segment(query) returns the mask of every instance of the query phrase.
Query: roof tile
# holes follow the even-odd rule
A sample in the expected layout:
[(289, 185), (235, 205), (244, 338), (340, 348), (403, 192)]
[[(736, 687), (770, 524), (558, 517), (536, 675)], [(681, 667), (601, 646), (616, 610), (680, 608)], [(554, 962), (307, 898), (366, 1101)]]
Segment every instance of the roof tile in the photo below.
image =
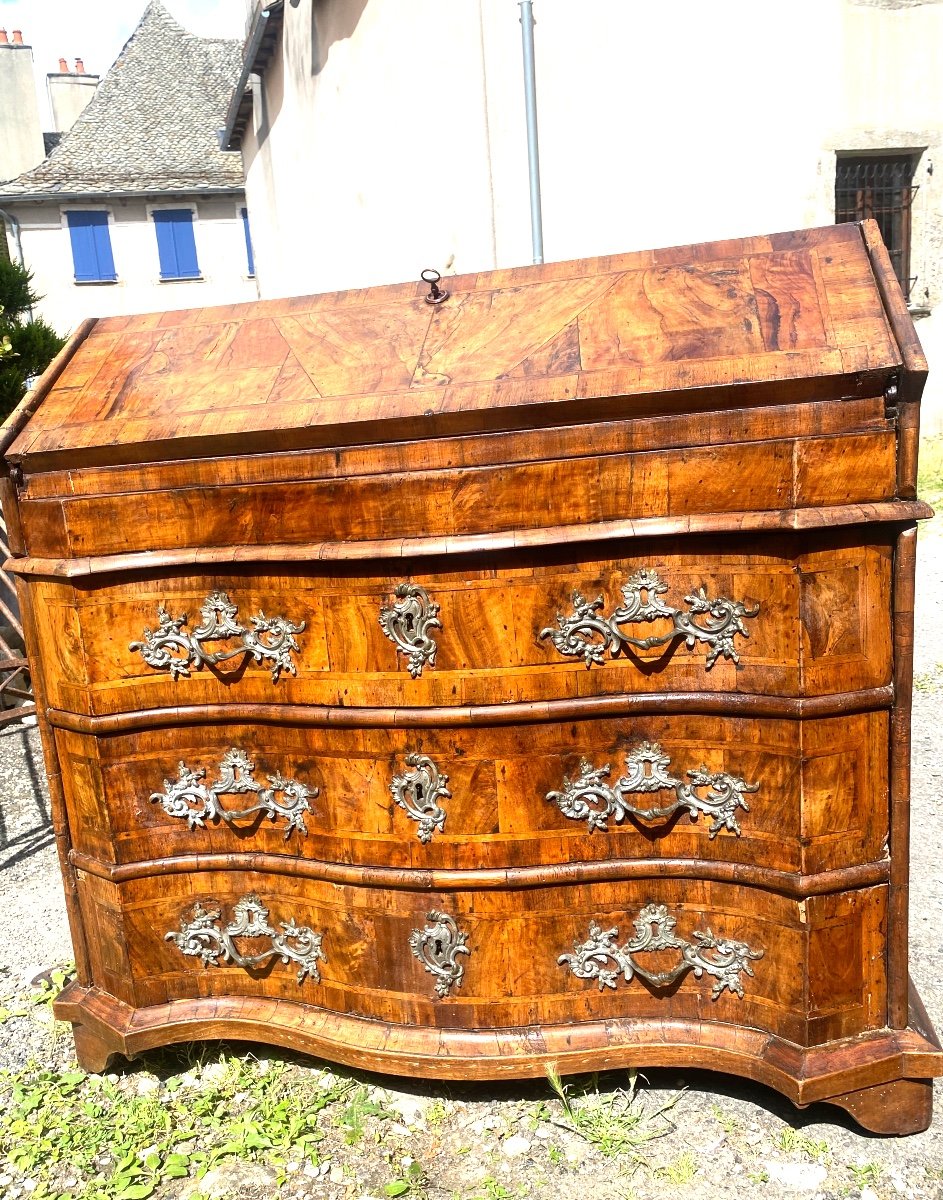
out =
[(138, 25), (75, 125), (42, 163), (0, 187), (2, 196), (58, 194), (158, 193), (220, 188), (238, 191), (244, 187), (241, 155), (220, 151), (216, 134), (224, 123), (227, 106), (241, 69), (241, 44), (238, 40), (198, 37), (182, 29), (158, 0), (151, 0)]

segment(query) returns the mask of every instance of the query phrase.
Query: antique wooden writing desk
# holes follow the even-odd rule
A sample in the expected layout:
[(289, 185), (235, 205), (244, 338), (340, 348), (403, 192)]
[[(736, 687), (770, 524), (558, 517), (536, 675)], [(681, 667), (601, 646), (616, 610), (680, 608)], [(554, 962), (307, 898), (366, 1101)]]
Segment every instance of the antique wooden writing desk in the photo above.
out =
[(930, 511), (915, 498), (918, 406), (926, 365), (875, 226), (866, 223), (442, 281), (257, 304), (86, 322), (5, 428), (3, 496), (28, 636), (79, 976), (57, 1002), (87, 1068), (169, 1042), (214, 1037), (261, 1039), (371, 1069), (433, 1077), (492, 1078), (645, 1064), (713, 1067), (771, 1084), (800, 1105), (829, 1099), (874, 1131), (905, 1132), (926, 1127), (942, 1053), (907, 977), (909, 733), (915, 522)]

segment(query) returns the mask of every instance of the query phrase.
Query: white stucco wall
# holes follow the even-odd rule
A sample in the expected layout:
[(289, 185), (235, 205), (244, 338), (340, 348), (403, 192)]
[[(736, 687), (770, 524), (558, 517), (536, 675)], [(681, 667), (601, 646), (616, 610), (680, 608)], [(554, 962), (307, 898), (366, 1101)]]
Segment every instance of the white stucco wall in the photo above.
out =
[[(941, 379), (928, 388), (927, 422), (943, 429), (943, 339), (935, 310), (943, 303), (943, 178), (943, 71), (943, 1), (926, 0), (799, 0), (771, 6), (748, 0), (665, 0), (643, 6), (619, 0), (534, 0), (545, 258), (555, 260), (831, 223), (836, 150), (920, 149), (912, 267), (933, 314), (917, 325)], [(282, 48), (265, 72), (243, 149), (261, 295), (289, 295), (415, 278), (425, 265), (461, 273), (531, 262), (519, 9), (513, 0), (317, 0), (285, 4)], [(937, 173), (926, 171), (936, 152)]]
[(27, 44), (0, 44), (0, 180), (6, 181), (35, 166), (43, 159), (45, 152), (34, 82), (34, 67), (32, 49)]
[[(4, 207), (20, 220), (24, 259), (34, 274), (33, 288), (44, 297), (37, 310), (59, 332), (65, 334), (86, 316), (103, 316), (216, 305), (256, 299), (258, 294), (254, 278), (249, 279), (243, 227), (239, 209), (245, 203), (233, 195), (194, 200), (182, 197), (82, 202), (4, 203)], [(69, 232), (64, 213), (71, 208), (96, 208), (109, 210), (112, 249), (118, 282), (75, 284)], [(155, 230), (150, 214), (153, 207), (184, 207), (195, 204), (194, 234), (202, 280), (161, 282)], [(10, 237), (11, 256), (16, 254)]]

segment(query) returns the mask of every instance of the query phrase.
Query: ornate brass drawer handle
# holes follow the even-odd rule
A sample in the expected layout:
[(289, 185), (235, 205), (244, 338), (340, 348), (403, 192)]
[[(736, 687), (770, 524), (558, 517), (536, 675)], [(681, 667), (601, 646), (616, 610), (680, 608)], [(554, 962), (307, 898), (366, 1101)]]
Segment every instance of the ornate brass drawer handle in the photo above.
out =
[[(161, 605), (158, 610), (158, 626), (156, 630), (144, 629), (144, 640), (131, 642), (128, 649), (141, 653), (146, 663), (157, 670), (169, 671), (173, 680), (190, 675), (191, 668), (198, 669), (205, 665), (214, 665), (241, 655), (249, 655), (256, 662), (271, 660), (272, 682), (277, 682), (283, 669), (292, 675), (298, 674), (291, 653), (300, 649), (294, 635), (305, 630), (305, 622), (295, 623), (281, 616), (267, 617), (262, 612), (251, 618), (252, 630), (246, 630), (237, 620), (237, 607), (226, 592), (214, 592), (208, 596), (201, 608), (202, 624), (191, 634), (183, 631), (189, 615), (174, 617)], [(239, 639), (235, 648), (209, 653), (202, 648), (205, 641)]]
[[(312, 812), (308, 801), (320, 795), (318, 787), (312, 788), (278, 773), (266, 776), (270, 787), (265, 787), (253, 777), (255, 766), (244, 750), (233, 747), (225, 753), (219, 764), (219, 778), (210, 785), (205, 784), (206, 768), (191, 770), (182, 760), (178, 765), (178, 779), (164, 781), (164, 792), (151, 793), (150, 801), (159, 804), (169, 816), (186, 820), (190, 829), (205, 827), (207, 821), (219, 819), (227, 823), (262, 812), (273, 820), (280, 816), (286, 819), (285, 840), (296, 829), (303, 835), (308, 833), (303, 814)], [(223, 795), (257, 795), (257, 802), (241, 810), (224, 809), (219, 801)], [(285, 798), (279, 801), (278, 792)]]
[[(320, 980), (318, 961), (327, 961), (321, 947), (323, 935), (305, 926), (298, 926), (295, 921), (281, 922), (281, 933), (272, 928), (268, 921), (269, 911), (255, 894), (243, 895), (234, 907), (234, 919), (224, 928), (218, 928), (220, 909), (204, 909), (200, 902), (194, 905), (190, 922), (181, 919), (180, 931), (169, 931), (164, 939), (174, 941), (183, 954), (200, 958), (204, 966), (219, 965), (219, 958), (248, 970), (274, 958), (280, 958), (283, 963), (298, 962), (297, 980), (300, 985), (307, 978), (318, 984)], [(232, 940), (237, 937), (271, 939), (271, 947), (255, 955), (241, 955)]]
[(459, 930), (454, 919), (447, 914), (432, 910), (426, 915), (430, 924), (419, 930), (412, 930), (409, 940), (410, 949), (415, 956), (436, 979), (436, 992), (440, 998), (445, 998), (453, 987), (459, 987), (463, 981), (465, 965), (458, 961), (457, 955), (468, 955), (472, 952), (466, 945), (468, 934)]
[(406, 756), (405, 763), (411, 770), (393, 777), (390, 786), (391, 793), (396, 804), (418, 823), (417, 837), (424, 844), (430, 841), (435, 830), (442, 832), (447, 814), (439, 805), (438, 800), (451, 798), (451, 793), (447, 787), (448, 775), (440, 773), (431, 758), (412, 751)]
[[(744, 798), (744, 792), (757, 792), (759, 783), (748, 784), (742, 779), (724, 772), (711, 773), (705, 765), (686, 772), (690, 784), (667, 773), (672, 762), (659, 744), (646, 741), (636, 746), (624, 759), (629, 771), (611, 786), (604, 781), (610, 774), (610, 764), (595, 769), (586, 759), (581, 760), (579, 776), (574, 779), (564, 778), (562, 790), (548, 792), (546, 798), (557, 805), (564, 816), (577, 820), (587, 820), (589, 830), (606, 830), (609, 816), (619, 823), (629, 815), (648, 821), (669, 817), (680, 809), (687, 809), (693, 822), (702, 813), (714, 819), (707, 832), (712, 840), (723, 827), (740, 837), (741, 831), (736, 813), (738, 808), (749, 813), (750, 807)], [(652, 794), (666, 790), (674, 791), (674, 800), (666, 805), (644, 808), (628, 803), (626, 796)], [(707, 795), (698, 795), (697, 788), (708, 788)]]
[[(644, 568), (635, 572), (621, 589), (624, 602), (609, 618), (595, 615), (605, 604), (601, 595), (589, 603), (579, 591), (572, 594), (574, 612), (567, 616), (559, 612), (556, 617), (559, 628), (547, 627), (540, 631), (540, 639), (551, 638), (556, 649), (564, 656), (583, 658), (587, 668), (604, 662), (607, 650), (613, 658), (628, 647), (645, 650), (668, 644), (678, 638), (683, 638), (688, 648), (693, 649), (696, 642), (705, 642), (710, 648), (705, 667), (710, 670), (719, 656), (740, 663), (734, 642), (735, 635), (750, 636), (742, 619), (755, 617), (759, 612), (759, 605), (749, 610), (742, 602), (720, 597), (711, 600), (703, 587), (684, 598), (690, 611), (667, 607), (659, 598), (669, 587), (654, 570)], [(666, 618), (673, 624), (668, 633), (642, 638), (633, 637), (620, 630), (619, 625), (647, 623)], [(704, 624), (698, 624), (694, 618), (707, 613)]]
[[(596, 979), (601, 991), (604, 987), (615, 988), (620, 971), (627, 983), (637, 974), (655, 988), (666, 988), (690, 970), (698, 979), (705, 973), (716, 978), (712, 991), (714, 1001), (726, 989), (743, 999), (742, 973), (754, 977), (750, 961), (763, 958), (765, 951), (752, 949), (747, 943), (715, 937), (710, 930), (693, 932), (691, 942), (675, 936), (676, 918), (669, 914), (665, 905), (649, 904), (632, 920), (637, 934), (622, 946), (617, 945), (618, 928), (604, 930), (595, 922), (591, 922), (587, 942), (574, 941), (574, 953), (560, 955), (557, 964), (568, 966), (574, 975), (581, 979)], [(633, 957), (639, 953), (678, 950), (682, 960), (670, 971), (650, 972)]]
[(397, 600), (393, 605), (382, 607), (379, 614), (379, 622), (384, 634), (394, 643), (399, 653), (406, 655), (409, 673), (414, 679), (420, 675), (426, 663), (434, 667), (437, 649), (437, 645), (430, 635), (429, 630), (443, 627), (438, 617), (439, 605), (431, 600), (425, 589), (418, 584), (400, 583), (393, 589)]

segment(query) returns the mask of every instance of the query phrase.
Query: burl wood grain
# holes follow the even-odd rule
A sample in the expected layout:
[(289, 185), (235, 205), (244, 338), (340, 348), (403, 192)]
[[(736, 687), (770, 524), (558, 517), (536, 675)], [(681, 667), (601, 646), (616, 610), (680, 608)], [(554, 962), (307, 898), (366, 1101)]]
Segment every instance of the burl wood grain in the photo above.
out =
[[(44, 580), (36, 584), (40, 635), (58, 650), (48, 668), (49, 704), (58, 709), (101, 714), (177, 705), (232, 702), (376, 706), (477, 705), (622, 693), (707, 691), (799, 696), (881, 687), (891, 680), (889, 605), (892, 548), (889, 535), (877, 531), (866, 545), (855, 530), (739, 540), (734, 538), (629, 543), (630, 555), (620, 559), (584, 557), (577, 546), (529, 554), (483, 556), (454, 569), (448, 559), (417, 561), (409, 574), (375, 576), (340, 563), (331, 573), (294, 570), (273, 576), (246, 568), (196, 576), (119, 577), (113, 585), (83, 586)], [(574, 592), (603, 597), (607, 616), (622, 603), (621, 588), (639, 567), (654, 567), (669, 585), (666, 600), (687, 612), (685, 597), (700, 589), (760, 607), (759, 615), (745, 621), (750, 636), (735, 639), (740, 664), (721, 658), (706, 670), (707, 647), (700, 643), (689, 651), (682, 642), (620, 656), (588, 670), (582, 659), (563, 657), (541, 631), (572, 610)], [(275, 684), (267, 667), (240, 659), (173, 681), (127, 647), (156, 625), (160, 605), (197, 627), (201, 603), (216, 589), (230, 594), (244, 620), (261, 611), (307, 625), (298, 636), (297, 677), (284, 673)], [(436, 663), (414, 679), (378, 621), (381, 608), (392, 603), (394, 585), (404, 580), (422, 585), (441, 607)], [(662, 632), (665, 622), (634, 627), (641, 636)]]
[(515, 464), (374, 474), (355, 477), (228, 485), (224, 481), (228, 465), (218, 464), (220, 477), (215, 486), (179, 486), (174, 490), (23, 501), (22, 514), (27, 551), (35, 557), (65, 558), (206, 546), (218, 547), (443, 537), (664, 516), (820, 507), (892, 499), (895, 491), (895, 435), (888, 430), (835, 436), (769, 440), (659, 451), (584, 455)]
[[(460, 729), (314, 728), (233, 723), (150, 730), (100, 738), (57, 730), (74, 848), (105, 863), (126, 864), (193, 854), (263, 853), (317, 861), (421, 870), (491, 870), (604, 860), (649, 860), (653, 871), (663, 859), (722, 861), (808, 875), (883, 860), (887, 829), (887, 713), (881, 711), (815, 720), (763, 720), (714, 716), (648, 717)], [(547, 795), (579, 775), (584, 757), (595, 767), (610, 766), (610, 785), (627, 773), (625, 758), (643, 742), (656, 742), (671, 760), (669, 773), (690, 784), (689, 772), (704, 766), (759, 786), (744, 796), (750, 811), (737, 811), (740, 835), (726, 829), (711, 837), (709, 816), (693, 820), (686, 811), (650, 820), (631, 818), (589, 831), (586, 820), (568, 819)], [(207, 786), (220, 778), (220, 761), (233, 746), (245, 751), (255, 765), (255, 781), (279, 774), (320, 790), (305, 818), (307, 834), (258, 814), (228, 824), (218, 819), (192, 831), (184, 818), (170, 816), (152, 795), (167, 795), (182, 762), (193, 771), (205, 770)], [(416, 822), (391, 798), (392, 777), (407, 771), (409, 753), (427, 755), (447, 779), (444, 826), (422, 844)], [(676, 798), (670, 789), (627, 797), (639, 808), (667, 806)], [(254, 795), (222, 795), (222, 807), (239, 810), (254, 803)]]
[[(136, 1008), (203, 996), (265, 997), (305, 1002), (353, 1016), (426, 1028), (486, 1029), (627, 1018), (720, 1021), (762, 1029), (800, 1045), (813, 1045), (884, 1026), (886, 1011), (883, 947), (887, 888), (875, 887), (797, 901), (761, 891), (698, 881), (658, 880), (486, 892), (387, 891), (323, 884), (286, 874), (207, 870), (194, 875), (136, 879), (117, 885), (83, 873), (79, 890), (86, 921), (93, 930), (93, 978), (104, 990)], [(639, 978), (610, 989), (577, 977), (557, 959), (588, 937), (590, 922), (619, 929), (620, 942), (634, 937), (632, 918), (648, 903), (667, 904), (683, 939), (706, 927), (765, 952), (753, 965), (755, 978), (744, 977), (744, 998), (726, 992), (712, 1000), (710, 977), (688, 974), (669, 987), (649, 988)], [(223, 963), (215, 968), (184, 954), (165, 935), (192, 918), (195, 902), (232, 918), (232, 905), (245, 893), (258, 893), (275, 923), (292, 919), (324, 935), (320, 982), (297, 982), (295, 966), (277, 961), (252, 969)], [(437, 997), (434, 979), (409, 950), (410, 932), (425, 927), (433, 910), (448, 912), (468, 935), (464, 980), (447, 998)], [(677, 951), (639, 955), (649, 969), (666, 970), (678, 963)], [(265, 947), (266, 942), (248, 938), (240, 944), (247, 955)]]
[[(193, 312), (99, 321), (78, 348), (56, 387), (11, 447), (11, 454), (49, 465), (70, 450), (111, 463), (147, 444), (160, 457), (199, 451), (209, 438), (226, 438), (241, 452), (343, 442), (408, 436), (422, 424), (438, 434), (546, 422), (543, 409), (569, 409), (587, 398), (621, 398), (694, 391), (751, 382), (771, 400), (795, 397), (794, 381), (830, 377), (836, 399), (900, 365), (900, 349), (891, 333), (860, 229), (845, 225), (807, 234), (751, 239), (529, 269), (524, 277), (502, 272), (450, 279), (451, 299), (439, 307), (423, 303), (424, 284)], [(645, 407), (609, 401), (597, 411), (643, 413)]]
[[(0, 485), (30, 648), (80, 981), (57, 1003), (88, 1069), (171, 1042), (209, 1037), (257, 1038), (360, 1067), (442, 1078), (494, 1078), (657, 1064), (733, 1071), (778, 1088), (800, 1106), (827, 1099), (876, 1132), (911, 1133), (930, 1122), (929, 1078), (943, 1071), (943, 1054), (907, 977), (907, 932), (914, 523), (929, 512), (915, 497), (919, 397), (927, 366), (874, 223), (451, 278), (449, 302), (431, 308), (420, 284), (86, 323), (0, 433)], [(705, 645), (639, 649), (587, 669), (538, 636), (581, 593), (613, 614), (630, 575), (654, 567), (669, 585), (664, 600), (683, 612), (698, 589), (760, 607), (735, 641), (740, 664), (722, 658), (708, 671)], [(634, 916), (647, 903), (667, 903), (684, 938), (706, 928), (764, 951), (740, 998), (690, 974), (671, 987), (581, 982), (557, 962), (597, 922), (629, 940)], [(592, 831), (546, 799), (587, 762), (618, 779), (634, 746), (660, 742), (677, 778), (702, 765), (759, 785), (731, 828), (709, 837), (709, 817), (629, 818)], [(174, 682), (130, 649), (164, 606), (193, 632), (208, 594), (228, 591), (244, 627), (259, 610), (301, 622), (296, 677), (238, 659)], [(276, 928), (293, 918), (324, 933), (322, 982), (297, 984), (294, 964), (204, 966), (165, 938), (202, 903), (230, 921), (237, 899), (258, 891)], [(259, 816), (192, 830), (158, 803), (181, 762), (213, 779), (234, 745), (255, 761), (256, 779), (294, 777), (314, 789), (305, 834)], [(436, 663), (414, 680), (377, 620), (399, 582), (421, 584), (440, 607)], [(453, 915), (470, 940), (464, 982), (443, 999), (408, 945), (434, 908)], [(410, 753), (429, 755), (448, 778), (444, 825), (425, 842), (389, 790)], [(627, 631), (660, 634), (664, 621)]]

